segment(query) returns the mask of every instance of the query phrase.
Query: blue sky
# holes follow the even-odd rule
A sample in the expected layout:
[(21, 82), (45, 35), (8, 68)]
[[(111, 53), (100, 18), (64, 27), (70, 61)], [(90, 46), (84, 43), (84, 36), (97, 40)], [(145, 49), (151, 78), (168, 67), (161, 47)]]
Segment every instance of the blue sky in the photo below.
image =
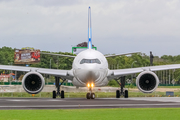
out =
[(180, 0), (97, 0), (32, 0), (0, 0), (0, 47), (6, 46), (14, 48), (31, 47), (43, 50), (58, 52), (56, 51), (71, 52), (71, 47), (88, 40), (88, 7), (91, 6), (92, 30), (92, 42), (98, 49), (98, 50), (104, 54), (116, 54), (139, 51), (148, 54), (150, 50), (155, 55), (160, 56), (165, 54), (170, 55), (180, 55)]

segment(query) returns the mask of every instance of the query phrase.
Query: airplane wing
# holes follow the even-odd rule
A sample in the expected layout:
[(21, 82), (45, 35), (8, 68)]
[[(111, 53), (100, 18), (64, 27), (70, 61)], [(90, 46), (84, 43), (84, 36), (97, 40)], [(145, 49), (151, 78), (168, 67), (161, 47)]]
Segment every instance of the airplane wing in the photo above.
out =
[(67, 79), (72, 80), (73, 78), (73, 74), (72, 70), (65, 70), (51, 69), (42, 68), (28, 67), (15, 66), (5, 65), (0, 65), (0, 69), (5, 70), (21, 71), (28, 72), (32, 72), (30, 71), (41, 73), (41, 74), (45, 74), (50, 75), (57, 76)]
[(119, 56), (132, 54), (139, 53), (141, 52), (134, 52), (132, 53), (128, 53), (122, 54), (110, 55), (105, 56), (106, 58), (111, 57)]
[(67, 55), (59, 54), (47, 53), (41, 52), (41, 54), (53, 55), (57, 56), (68, 57), (75, 58), (76, 56)]
[(110, 79), (114, 79), (119, 77), (122, 76), (126, 76), (132, 74), (139, 73), (145, 71), (158, 71), (165, 70), (176, 69), (180, 69), (180, 64), (174, 64), (170, 65), (165, 65), (155, 66), (143, 67), (135, 68), (121, 69), (113, 70), (109, 70), (108, 78)]

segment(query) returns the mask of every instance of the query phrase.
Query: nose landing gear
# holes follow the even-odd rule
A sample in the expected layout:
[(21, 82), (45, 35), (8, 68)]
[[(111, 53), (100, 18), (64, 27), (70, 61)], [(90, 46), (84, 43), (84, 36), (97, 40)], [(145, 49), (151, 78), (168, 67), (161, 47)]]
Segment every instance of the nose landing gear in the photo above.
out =
[(116, 91), (116, 98), (120, 98), (121, 94), (122, 96), (123, 94), (124, 98), (128, 98), (128, 90), (124, 88), (125, 86), (125, 76), (119, 78), (120, 82), (119, 84), (118, 79), (115, 79), (121, 87), (121, 89)]
[(90, 92), (86, 94), (86, 98), (89, 99), (95, 99), (95, 93), (92, 92), (93, 84), (90, 86), (88, 83), (88, 87)]

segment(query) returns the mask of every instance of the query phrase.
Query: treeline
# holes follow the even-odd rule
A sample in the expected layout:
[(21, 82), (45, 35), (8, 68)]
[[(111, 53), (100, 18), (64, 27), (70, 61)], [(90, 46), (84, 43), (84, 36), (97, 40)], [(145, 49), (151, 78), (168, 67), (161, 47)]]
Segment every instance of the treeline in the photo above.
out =
[[(132, 68), (138, 67), (142, 67), (149, 66), (150, 64), (150, 60), (149, 55), (147, 55), (143, 53), (138, 53), (140, 54), (134, 54), (130, 56), (119, 56), (108, 58), (107, 58), (109, 65), (109, 69), (120, 69), (129, 68), (134, 67)], [(44, 54), (41, 54), (41, 62), (37, 64), (32, 64), (28, 66), (33, 67), (48, 68), (55, 69), (60, 69), (69, 70), (72, 68), (73, 58), (56, 56)], [(14, 65), (14, 53), (15, 47), (14, 49), (10, 47), (3, 47), (1, 48), (0, 49), (0, 64), (3, 65)], [(176, 64), (180, 64), (180, 55), (176, 56), (166, 55), (164, 55), (160, 57), (158, 56), (154, 56), (154, 65), (159, 65)], [(171, 79), (176, 79), (176, 82), (180, 81), (180, 70), (175, 70), (177, 71), (173, 72), (174, 76), (172, 75), (171, 75)], [(53, 52), (56, 54), (62, 54), (69, 55), (73, 55), (72, 53), (62, 52)], [(160, 79), (168, 79), (169, 76), (163, 76), (165, 78), (162, 78), (162, 76), (163, 75), (159, 75), (159, 77)], [(50, 53), (50, 51), (41, 51), (43, 52)], [(170, 75), (171, 74), (172, 74), (172, 71), (168, 71)], [(0, 73), (4, 72), (2, 71), (4, 70), (0, 70)]]
[[(28, 66), (33, 67), (47, 68), (56, 69), (63, 69), (68, 70), (72, 68), (72, 66), (73, 58), (65, 57), (55, 56), (43, 54), (41, 54), (41, 62), (40, 62), (37, 64), (31, 64)], [(10, 64), (14, 65), (14, 55), (15, 47), (14, 49), (10, 47), (3, 47), (1, 48), (0, 49), (0, 64), (3, 65), (12, 65)], [(55, 52), (55, 54), (61, 54), (70, 55), (74, 55), (71, 53), (64, 52), (66, 53), (60, 52)], [(51, 53), (48, 51), (42, 51), (40, 52)], [(22, 64), (21, 66), (23, 66)]]

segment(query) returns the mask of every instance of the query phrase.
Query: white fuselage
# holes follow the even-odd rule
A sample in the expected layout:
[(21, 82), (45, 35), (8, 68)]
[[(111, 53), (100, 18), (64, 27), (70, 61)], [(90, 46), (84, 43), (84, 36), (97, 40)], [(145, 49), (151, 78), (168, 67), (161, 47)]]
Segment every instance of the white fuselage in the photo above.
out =
[(103, 54), (98, 51), (97, 51), (93, 49), (88, 49), (79, 53), (75, 58), (73, 62), (73, 64), (72, 68), (74, 76), (73, 80), (73, 84), (76, 86), (83, 87), (87, 86), (88, 83), (91, 84), (93, 83), (95, 86), (104, 86), (108, 84), (107, 73), (108, 75), (108, 63), (106, 59)]

